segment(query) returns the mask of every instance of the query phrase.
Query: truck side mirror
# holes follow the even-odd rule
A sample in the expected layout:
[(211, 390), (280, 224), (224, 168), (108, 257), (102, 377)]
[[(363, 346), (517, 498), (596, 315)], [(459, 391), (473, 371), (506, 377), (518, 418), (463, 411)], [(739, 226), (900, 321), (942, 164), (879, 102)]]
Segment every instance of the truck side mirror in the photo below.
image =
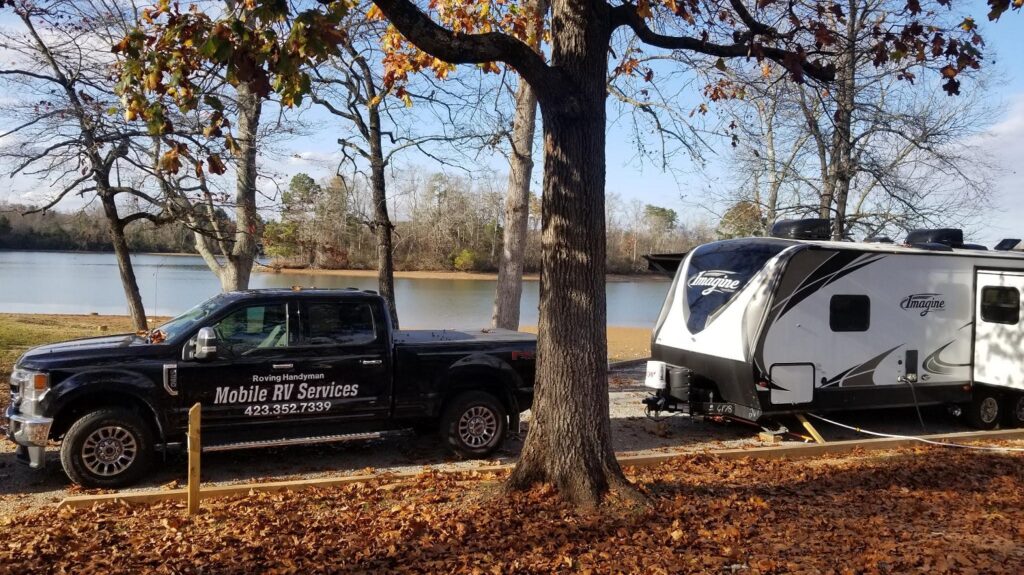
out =
[(207, 360), (217, 358), (217, 336), (215, 330), (211, 327), (203, 327), (197, 333), (193, 358), (197, 360)]

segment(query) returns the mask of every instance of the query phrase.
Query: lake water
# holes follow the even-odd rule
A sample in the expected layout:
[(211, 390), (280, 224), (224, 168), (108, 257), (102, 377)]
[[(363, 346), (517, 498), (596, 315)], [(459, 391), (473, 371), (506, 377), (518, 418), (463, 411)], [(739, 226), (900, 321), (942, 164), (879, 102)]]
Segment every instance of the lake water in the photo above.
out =
[[(108, 253), (26, 252), (0, 251), (0, 312), (27, 313), (126, 314), (126, 305), (114, 256)], [(492, 310), (495, 282), (485, 280), (396, 278), (396, 303), (403, 328), (436, 327), (477, 328), (489, 325)], [(198, 256), (140, 254), (132, 257), (143, 300), (149, 315), (176, 315), (219, 292), (219, 283)], [(638, 280), (608, 283), (608, 324), (618, 326), (653, 327), (670, 284), (666, 281)], [(254, 273), (250, 284), (252, 288), (303, 286), (307, 287), (376, 289), (376, 278), (326, 275)], [(524, 282), (522, 305), (522, 324), (537, 324), (538, 281)]]

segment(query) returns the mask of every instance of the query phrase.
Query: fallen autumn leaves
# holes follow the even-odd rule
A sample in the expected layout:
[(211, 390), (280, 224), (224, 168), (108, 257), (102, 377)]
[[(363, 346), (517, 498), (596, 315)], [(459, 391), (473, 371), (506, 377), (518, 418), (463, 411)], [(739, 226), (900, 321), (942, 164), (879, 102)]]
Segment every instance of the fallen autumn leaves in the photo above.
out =
[(40, 572), (200, 573), (421, 572), (514, 573), (518, 572), (645, 573), (675, 572), (808, 573), (901, 573), (905, 572), (1016, 573), (1024, 572), (1024, 456), (926, 448), (792, 462), (726, 461), (707, 456), (683, 457), (652, 468), (630, 470), (629, 475), (652, 499), (650, 509), (625, 508), (612, 501), (597, 513), (579, 513), (562, 505), (554, 494), (544, 488), (506, 498), (494, 496), (495, 474), (425, 474), (408, 483), (380, 481), (337, 488), (204, 501), (201, 515), (187, 520), (180, 502), (139, 508), (110, 504), (85, 511), (49, 510), (6, 520), (0, 531), (0, 570), (17, 573)]

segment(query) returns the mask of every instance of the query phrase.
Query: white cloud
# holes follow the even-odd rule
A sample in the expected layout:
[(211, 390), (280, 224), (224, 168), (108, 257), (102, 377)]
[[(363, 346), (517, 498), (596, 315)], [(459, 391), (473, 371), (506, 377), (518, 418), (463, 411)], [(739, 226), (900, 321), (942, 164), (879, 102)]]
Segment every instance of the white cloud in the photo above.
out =
[(978, 146), (987, 159), (1000, 169), (991, 183), (994, 192), (992, 216), (982, 227), (978, 240), (990, 245), (1005, 237), (1024, 238), (1024, 168), (1021, 161), (1024, 156), (1024, 93), (1018, 93), (1008, 99), (1008, 105), (1002, 119), (978, 136), (970, 139), (970, 143)]
[(342, 158), (340, 152), (335, 152), (329, 153), (318, 151), (308, 150), (306, 151), (297, 151), (288, 156), (285, 161), (287, 165), (297, 167), (310, 167), (327, 168), (333, 170)]

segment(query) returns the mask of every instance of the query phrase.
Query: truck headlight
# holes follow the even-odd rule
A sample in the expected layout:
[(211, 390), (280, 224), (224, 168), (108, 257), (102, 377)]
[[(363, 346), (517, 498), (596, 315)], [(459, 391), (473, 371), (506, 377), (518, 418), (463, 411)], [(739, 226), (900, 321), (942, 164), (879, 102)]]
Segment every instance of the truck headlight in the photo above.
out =
[(17, 393), (26, 401), (37, 401), (49, 388), (49, 378), (47, 374), (39, 372), (18, 368), (16, 368), (11, 375), (11, 383), (13, 388), (17, 389)]

